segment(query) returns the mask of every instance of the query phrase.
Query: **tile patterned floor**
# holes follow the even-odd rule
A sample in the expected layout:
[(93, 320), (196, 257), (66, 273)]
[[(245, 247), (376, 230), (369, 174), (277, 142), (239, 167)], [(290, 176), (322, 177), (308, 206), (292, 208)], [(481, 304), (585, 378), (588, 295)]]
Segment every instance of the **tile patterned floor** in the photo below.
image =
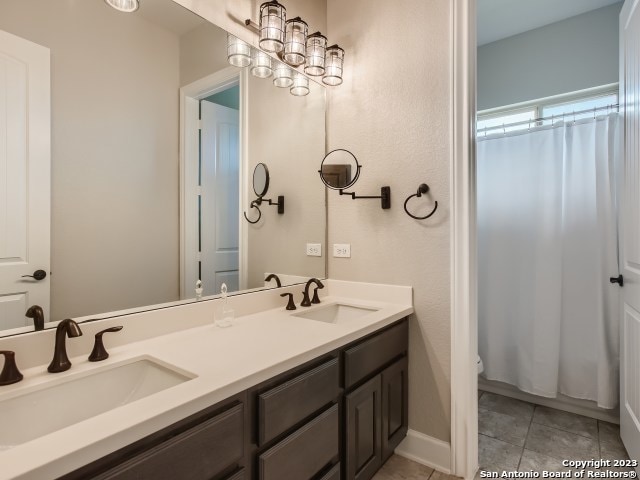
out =
[[(549, 471), (556, 472), (565, 472), (571, 469), (562, 466), (562, 459), (628, 459), (627, 453), (620, 439), (618, 426), (605, 422), (486, 392), (479, 392), (479, 457), (480, 469), (475, 479), (481, 478), (480, 471), (500, 472), (504, 471), (535, 472)], [(394, 454), (372, 480), (460, 480)], [(607, 468), (612, 471), (628, 470), (620, 468)]]
[[(479, 456), (480, 470), (493, 471), (567, 471), (560, 461), (564, 459), (628, 459), (627, 453), (620, 439), (618, 426), (586, 417), (557, 410), (486, 392), (479, 392)], [(480, 478), (479, 472), (476, 478)]]
[(374, 476), (372, 480), (461, 480), (461, 479), (433, 470), (433, 469), (404, 458), (397, 455), (393, 455)]

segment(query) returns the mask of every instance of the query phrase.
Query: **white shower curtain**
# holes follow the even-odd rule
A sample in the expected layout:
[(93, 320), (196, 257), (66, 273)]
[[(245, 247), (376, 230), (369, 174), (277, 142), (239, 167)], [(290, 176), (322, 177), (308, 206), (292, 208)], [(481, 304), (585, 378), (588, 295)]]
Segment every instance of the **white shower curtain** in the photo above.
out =
[(618, 114), (504, 135), (496, 135), (478, 140), (477, 167), (479, 353), (484, 362), (486, 378), (511, 384), (526, 392), (547, 397), (556, 397), (558, 393), (581, 399), (594, 400), (601, 408), (615, 408), (618, 402), (619, 339), (618, 334), (618, 286), (609, 284), (609, 277), (618, 276), (617, 251), (616, 191), (619, 150)]

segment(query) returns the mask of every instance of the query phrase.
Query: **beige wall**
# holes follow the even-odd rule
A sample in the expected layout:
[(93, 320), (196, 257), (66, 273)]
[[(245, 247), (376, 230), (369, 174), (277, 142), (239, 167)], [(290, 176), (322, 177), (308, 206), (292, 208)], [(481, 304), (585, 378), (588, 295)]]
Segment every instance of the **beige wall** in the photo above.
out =
[[(382, 185), (391, 185), (392, 209), (383, 212), (378, 201), (349, 199), (329, 192), (329, 249), (333, 243), (351, 243), (351, 259), (329, 259), (330, 278), (410, 285), (414, 286), (414, 303), (416, 311), (410, 322), (409, 422), (410, 428), (445, 441), (450, 440), (450, 302), (449, 199), (450, 85), (449, 76), (450, 0), (407, 0), (401, 3), (378, 0), (328, 0), (328, 34), (331, 42), (337, 42), (346, 50), (345, 83), (331, 90), (328, 114), (328, 145), (330, 149), (341, 147), (351, 150), (363, 165), (361, 177), (353, 189), (360, 194), (376, 194)], [(402, 205), (406, 197), (415, 192), (421, 182), (428, 183), (440, 207), (436, 215), (427, 221), (415, 221), (404, 213)], [(423, 200), (425, 211), (430, 204)]]
[[(248, 171), (250, 185), (254, 168), (259, 163), (266, 163), (270, 174), (270, 185), (266, 197), (276, 200), (278, 195), (285, 195), (285, 214), (279, 215), (275, 206), (262, 205), (262, 219), (256, 225), (248, 225), (248, 288), (256, 288), (264, 285), (264, 273), (269, 272), (320, 278), (325, 277), (325, 200), (324, 189), (317, 172), (325, 153), (325, 92), (323, 87), (310, 81), (311, 94), (304, 97), (291, 96), (288, 89), (275, 88), (271, 79), (259, 79), (249, 75), (248, 89), (249, 119)], [(323, 244), (323, 257), (306, 257), (306, 242)], [(250, 188), (251, 199), (255, 198), (254, 191)]]
[(178, 80), (179, 51), (177, 37), (135, 16), (122, 15), (100, 1), (3, 0), (0, 4), (0, 28), (51, 49), (52, 83), (52, 246), (51, 319), (59, 319), (178, 299)]
[(184, 86), (229, 66), (226, 60), (227, 55), (226, 50), (227, 40), (227, 36), (225, 31), (209, 23), (206, 23), (186, 33), (180, 37), (180, 85)]

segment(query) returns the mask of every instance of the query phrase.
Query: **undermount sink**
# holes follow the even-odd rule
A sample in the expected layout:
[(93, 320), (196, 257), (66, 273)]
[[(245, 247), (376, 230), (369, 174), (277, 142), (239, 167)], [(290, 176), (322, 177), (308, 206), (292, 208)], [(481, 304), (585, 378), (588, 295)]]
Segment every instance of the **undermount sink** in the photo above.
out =
[(324, 306), (317, 307), (305, 312), (293, 314), (293, 316), (328, 323), (344, 323), (361, 317), (379, 310), (377, 308), (356, 306), (337, 303)]
[(0, 392), (0, 450), (5, 450), (61, 429), (180, 384), (195, 377), (172, 369), (147, 358), (143, 358), (127, 363), (65, 377), (57, 381), (48, 382), (27, 392), (8, 396), (5, 400)]

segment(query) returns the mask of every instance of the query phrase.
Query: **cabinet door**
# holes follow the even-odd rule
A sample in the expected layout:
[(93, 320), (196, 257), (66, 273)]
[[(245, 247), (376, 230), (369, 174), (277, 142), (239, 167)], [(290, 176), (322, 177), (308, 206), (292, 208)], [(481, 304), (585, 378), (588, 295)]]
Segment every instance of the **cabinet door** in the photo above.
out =
[(406, 356), (383, 371), (381, 375), (382, 397), (382, 458), (384, 463), (392, 454), (394, 450), (406, 435), (408, 428), (408, 362)]
[(366, 480), (371, 479), (382, 463), (381, 448), (381, 376), (378, 375), (345, 397), (346, 425), (346, 480)]

